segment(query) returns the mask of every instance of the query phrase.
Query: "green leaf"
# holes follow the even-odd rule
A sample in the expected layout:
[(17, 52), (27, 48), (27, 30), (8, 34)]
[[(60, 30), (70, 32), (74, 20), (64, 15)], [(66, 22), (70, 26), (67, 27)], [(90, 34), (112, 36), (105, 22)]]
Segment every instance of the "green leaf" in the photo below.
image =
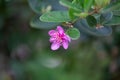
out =
[(74, 10), (73, 9), (69, 9), (69, 15), (71, 19), (75, 19)]
[(51, 9), (54, 10), (65, 10), (67, 9), (63, 6), (59, 4), (59, 0), (28, 0), (28, 3), (31, 8), (35, 13), (40, 14), (50, 11)]
[(112, 19), (113, 15), (113, 13), (112, 12), (109, 12), (101, 14), (100, 19), (100, 23), (103, 24), (104, 24)]
[(75, 6), (77, 5), (73, 4), (72, 3), (72, 2), (65, 0), (60, 0), (60, 4), (69, 8), (70, 8), (74, 10), (80, 11), (80, 9)]
[(72, 20), (76, 18), (79, 18), (74, 14), (80, 14), (81, 12), (73, 10), (74, 9), (69, 9), (69, 15)]
[(58, 25), (62, 23), (47, 22), (41, 22), (39, 19), (39, 15), (38, 15), (34, 17), (33, 17), (31, 21), (30, 22), (31, 27), (39, 29), (50, 29), (57, 26)]
[(43, 5), (41, 2), (41, 0), (28, 0), (29, 5), (33, 11), (39, 14), (41, 13), (41, 9)]
[(84, 0), (84, 8), (85, 12), (88, 12), (91, 7), (93, 3), (93, 0)]
[(83, 8), (84, 0), (73, 0), (73, 2), (72, 3), (76, 5), (78, 7)]
[(80, 31), (76, 28), (69, 28), (66, 32), (71, 38), (71, 39), (75, 40), (79, 38), (80, 36)]
[(48, 12), (44, 14), (40, 17), (40, 20), (46, 22), (66, 22), (71, 21), (71, 20), (67, 11), (55, 11), (51, 12)]
[(97, 25), (97, 21), (94, 16), (89, 15), (89, 16), (86, 17), (87, 23), (88, 21), (89, 26), (94, 27)]
[(98, 29), (94, 28), (91, 28), (88, 24), (86, 20), (87, 19), (81, 19), (77, 21), (75, 25), (79, 30), (85, 32), (83, 33), (87, 33), (87, 35), (100, 36), (98, 37), (107, 36), (111, 35), (112, 31), (112, 28), (106, 25), (103, 27)]
[(119, 0), (115, 2), (114, 2), (110, 5), (102, 10), (102, 12), (108, 12), (112, 11), (117, 10), (120, 8), (120, 0)]
[(120, 25), (120, 16), (113, 16), (113, 17), (110, 21), (105, 24), (106, 25), (110, 25), (111, 26), (116, 25)]

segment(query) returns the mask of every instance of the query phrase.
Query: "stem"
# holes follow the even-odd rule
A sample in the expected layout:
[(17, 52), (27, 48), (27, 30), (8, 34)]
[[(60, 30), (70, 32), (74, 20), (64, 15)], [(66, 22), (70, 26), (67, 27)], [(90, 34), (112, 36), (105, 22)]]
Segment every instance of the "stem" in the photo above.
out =
[(94, 14), (99, 13), (99, 12), (101, 8), (95, 8), (91, 13), (90, 11), (89, 15), (93, 15)]
[[(71, 22), (69, 22), (62, 24), (67, 26), (70, 27), (74, 27), (72, 25), (77, 21), (81, 19), (81, 17), (75, 19)], [(88, 13), (88, 15), (92, 15), (98, 13), (99, 13), (99, 12), (101, 8), (95, 8), (92, 12)]]
[(94, 11), (90, 12), (89, 15), (92, 15), (96, 13), (95, 9)]

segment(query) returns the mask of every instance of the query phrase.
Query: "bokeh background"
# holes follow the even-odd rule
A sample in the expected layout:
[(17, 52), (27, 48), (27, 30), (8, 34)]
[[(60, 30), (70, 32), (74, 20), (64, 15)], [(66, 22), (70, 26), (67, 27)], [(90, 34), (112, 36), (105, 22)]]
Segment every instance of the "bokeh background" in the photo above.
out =
[[(69, 46), (69, 49), (65, 50), (62, 48), (56, 51), (51, 51), (50, 46), (48, 32), (50, 30), (51, 26), (47, 25), (50, 23), (43, 23), (39, 21), (39, 16), (43, 13), (49, 10), (65, 10), (67, 9), (59, 4), (59, 0), (0, 0), (0, 80), (120, 80), (120, 54), (119, 56), (120, 50), (120, 26), (112, 26), (113, 31), (111, 35), (109, 36), (100, 37), (94, 36), (83, 31), (82, 30), (80, 39), (71, 42)], [(53, 30), (54, 28), (56, 26), (53, 26)]]

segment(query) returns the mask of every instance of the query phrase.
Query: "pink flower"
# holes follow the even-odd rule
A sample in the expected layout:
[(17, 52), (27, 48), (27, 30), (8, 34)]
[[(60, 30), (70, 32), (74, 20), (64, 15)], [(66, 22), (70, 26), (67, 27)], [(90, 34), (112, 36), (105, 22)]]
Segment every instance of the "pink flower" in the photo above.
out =
[(55, 30), (51, 30), (47, 33), (50, 35), (50, 40), (48, 40), (52, 43), (51, 48), (52, 50), (56, 50), (60, 48), (60, 46), (63, 46), (64, 49), (67, 49), (70, 41), (71, 41), (70, 37), (66, 34), (61, 26), (57, 26), (57, 29)]

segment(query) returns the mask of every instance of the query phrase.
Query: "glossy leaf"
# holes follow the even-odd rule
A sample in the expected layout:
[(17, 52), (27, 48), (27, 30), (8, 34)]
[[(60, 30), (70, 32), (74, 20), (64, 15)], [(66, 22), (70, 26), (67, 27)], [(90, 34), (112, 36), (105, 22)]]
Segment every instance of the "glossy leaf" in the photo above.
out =
[(47, 6), (51, 6), (52, 8), (52, 10), (66, 10), (66, 8), (64, 6), (60, 5), (58, 0), (28, 0), (29, 5), (34, 12), (38, 14), (42, 14), (43, 13), (42, 10), (47, 8)]
[(71, 20), (67, 11), (52, 11), (54, 12), (50, 12), (43, 14), (40, 18), (40, 20), (46, 22), (67, 22)]
[(83, 8), (84, 2), (84, 0), (73, 0), (73, 2), (71, 3), (76, 4), (76, 6)]
[(102, 28), (97, 29), (95, 28), (91, 28), (88, 24), (86, 20), (87, 19), (82, 19), (78, 21), (77, 21), (75, 25), (73, 26), (76, 26), (81, 32), (86, 33), (89, 35), (97, 36), (102, 37), (103, 36), (107, 36), (111, 35), (112, 31), (112, 28), (108, 26), (107, 25)]
[(112, 19), (113, 15), (113, 13), (112, 12), (109, 12), (101, 14), (100, 19), (100, 23), (103, 24), (104, 24)]
[(72, 20), (78, 17), (74, 14), (80, 14), (81, 12), (80, 11), (76, 11), (72, 9), (69, 9), (69, 15)]
[(110, 21), (105, 24), (106, 25), (111, 25), (109, 26), (116, 25), (120, 25), (120, 16), (113, 16), (113, 17)]
[(62, 4), (62, 5), (72, 9), (75, 10), (79, 11), (80, 9), (75, 6), (77, 5), (73, 4), (72, 3), (72, 2), (65, 0), (60, 0), (60, 4)]
[(86, 17), (86, 19), (88, 23), (91, 27), (95, 27), (97, 25), (97, 21), (94, 16), (89, 15), (89, 16)]
[[(42, 0), (28, 0), (29, 5), (33, 11), (39, 14), (41, 13), (41, 9), (43, 5), (41, 1)], [(45, 3), (44, 6), (46, 5)]]
[(108, 12), (112, 11), (117, 10), (120, 8), (120, 0), (117, 1), (112, 3), (107, 7), (103, 9), (103, 12)]
[(91, 7), (93, 3), (93, 0), (84, 0), (84, 8), (85, 12), (88, 12)]
[(75, 18), (74, 11), (73, 9), (69, 9), (69, 15), (71, 19), (74, 19)]
[(34, 17), (33, 17), (30, 23), (31, 27), (39, 29), (50, 29), (54, 27), (55, 27), (61, 23), (46, 22), (41, 22), (39, 19), (39, 15), (38, 15)]
[(79, 38), (80, 36), (80, 31), (76, 28), (69, 28), (66, 32), (71, 38), (71, 39), (75, 40)]

